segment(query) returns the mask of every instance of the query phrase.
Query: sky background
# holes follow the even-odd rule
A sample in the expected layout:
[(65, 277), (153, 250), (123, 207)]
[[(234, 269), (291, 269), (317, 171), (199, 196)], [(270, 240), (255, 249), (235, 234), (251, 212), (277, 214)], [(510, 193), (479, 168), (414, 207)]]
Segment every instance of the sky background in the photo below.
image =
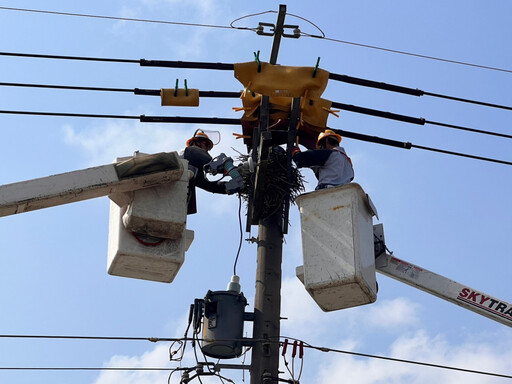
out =
[[(224, 290), (230, 278), (238, 245), (238, 199), (234, 196), (218, 196), (198, 191), (198, 213), (188, 218), (187, 227), (196, 233), (183, 266), (172, 285), (111, 276), (106, 273), (109, 199), (105, 197), (0, 219), (0, 335), (58, 335), (168, 337), (183, 337), (189, 305), (210, 290)], [(313, 67), (320, 56), (320, 66), (327, 71), (449, 95), (512, 106), (512, 52), (509, 41), (512, 4), (504, 1), (342, 1), (288, 3), (288, 12), (314, 22), (330, 38), (509, 70), (499, 71), (447, 63), (307, 37), (281, 40), (278, 64)], [(401, 258), (511, 303), (512, 167), (416, 149), (404, 150), (345, 138), (342, 144), (353, 161), (357, 181), (371, 197), (383, 223), (388, 248)], [(283, 255), (282, 335), (304, 340), (314, 345), (512, 375), (512, 331), (507, 327), (381, 275), (376, 304), (328, 313), (321, 312), (295, 277), (295, 267), (302, 264), (299, 215), (294, 206)], [(259, 49), (262, 61), (268, 61), (273, 40), (250, 31), (157, 24), (51, 15), (0, 9), (0, 51), (112, 58), (199, 61), (231, 63), (251, 61)], [(129, 156), (136, 150), (148, 153), (179, 150), (197, 128), (220, 130), (223, 141), (211, 153), (245, 151), (244, 145), (231, 134), (242, 130), (233, 126), (207, 126), (141, 123), (134, 121), (0, 114), (2, 153), (1, 185), (109, 163), (116, 157)], [(0, 338), (0, 383), (142, 384), (167, 382), (169, 372), (50, 371), (4, 370), (9, 367), (177, 367), (179, 363), (169, 362), (168, 343), (145, 342)], [(141, 67), (133, 64), (37, 59), (0, 56), (1, 82), (11, 82), (150, 89), (173, 88), (176, 78), (187, 79), (189, 87), (207, 91), (239, 91), (242, 87), (230, 71), (185, 70)], [(0, 87), (0, 109), (33, 111), (133, 115), (240, 117), (231, 108), (241, 104), (237, 99), (202, 99), (199, 108), (160, 107), (158, 98), (119, 93)], [(0, 6), (229, 26), (231, 21), (245, 15), (278, 9), (279, 1), (244, 2), (196, 0), (92, 0), (87, 2), (3, 0)], [(448, 123), (510, 134), (512, 112), (435, 98), (408, 96), (331, 81), (322, 97), (335, 101)], [(319, 351), (305, 350), (302, 383), (325, 384), (335, 382), (418, 384), (431, 382), (506, 383), (504, 379)], [(512, 161), (510, 139), (468, 133), (431, 125), (419, 126), (342, 111), (339, 119), (329, 117), (330, 127), (437, 148)], [(257, 246), (244, 242), (238, 265), (242, 288), (252, 311)], [(259, 22), (275, 23), (275, 13), (243, 19), (235, 25), (255, 28)], [(298, 24), (304, 33), (319, 34), (311, 24), (288, 14), (286, 24)], [(222, 374), (241, 383), (240, 372), (222, 370)], [(305, 169), (308, 191), (316, 185), (311, 172)], [(190, 348), (181, 366), (194, 366)], [(257, 236), (257, 227), (243, 237)]]

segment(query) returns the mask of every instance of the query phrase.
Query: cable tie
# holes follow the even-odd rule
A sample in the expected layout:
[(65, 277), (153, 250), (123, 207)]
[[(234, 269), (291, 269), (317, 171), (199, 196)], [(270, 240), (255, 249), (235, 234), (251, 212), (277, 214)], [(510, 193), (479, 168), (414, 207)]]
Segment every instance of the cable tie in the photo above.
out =
[(258, 73), (261, 72), (261, 63), (259, 57), (260, 53), (259, 49), (256, 54), (256, 52), (252, 52), (254, 53), (255, 61), (256, 61), (258, 65), (258, 69), (257, 71)]
[(312, 77), (315, 78), (317, 73), (318, 67), (319, 67), (320, 57), (318, 57), (313, 73)]

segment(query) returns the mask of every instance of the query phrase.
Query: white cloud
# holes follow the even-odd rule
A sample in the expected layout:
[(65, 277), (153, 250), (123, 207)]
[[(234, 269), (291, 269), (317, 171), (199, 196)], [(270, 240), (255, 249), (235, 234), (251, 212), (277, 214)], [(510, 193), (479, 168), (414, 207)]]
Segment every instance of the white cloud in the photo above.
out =
[[(319, 384), (337, 382), (341, 376), (346, 382), (369, 383), (400, 383), (424, 384), (433, 382), (496, 383), (502, 383), (502, 379), (476, 374), (456, 372), (457, 371), (415, 365), (368, 358), (360, 358), (332, 353), (330, 357), (324, 360), (325, 364), (321, 368), (317, 383)], [(411, 336), (397, 338), (385, 355), (397, 358), (446, 366), (450, 366), (474, 370), (506, 374), (512, 369), (512, 354), (505, 342), (496, 344), (474, 344), (469, 341), (459, 344), (451, 344), (441, 335), (432, 336), (421, 330)]]
[(402, 327), (416, 324), (419, 320), (419, 314), (420, 308), (419, 304), (412, 302), (405, 298), (397, 298), (392, 300), (385, 300), (376, 304), (372, 305), (367, 309), (368, 315), (365, 319), (369, 326), (374, 326), (380, 328), (385, 328), (392, 329), (398, 327)]
[[(418, 316), (421, 310), (420, 305), (403, 298), (385, 301), (369, 306), (327, 314), (320, 310), (306, 292), (299, 281), (292, 278), (283, 280), (282, 299), (282, 314), (290, 319), (282, 322), (282, 334), (291, 337), (296, 337), (312, 344), (349, 352), (359, 352), (402, 359), (474, 370), (506, 374), (512, 370), (512, 353), (509, 349), (511, 335), (508, 330), (487, 335), (485, 340), (476, 341), (470, 336), (461, 342), (451, 342), (444, 334), (430, 334), (424, 329), (411, 330), (418, 322)], [(502, 383), (502, 379), (481, 375), (371, 358), (333, 352), (326, 353), (306, 348), (304, 356), (304, 368), (302, 382), (321, 384), (344, 381), (362, 383), (426, 384), (431, 382)], [(168, 361), (168, 345), (158, 344), (153, 349), (138, 356), (114, 356), (104, 365), (110, 367), (193, 367), (197, 363), (192, 349), (189, 344), (182, 363)], [(126, 384), (142, 384), (166, 381), (170, 372), (132, 371), (104, 371), (94, 384), (110, 384), (122, 382)], [(376, 335), (382, 335), (383, 328), (399, 334), (382, 348), (382, 340)], [(222, 375), (231, 378), (239, 377), (241, 372), (223, 369)], [(218, 378), (205, 377), (202, 382), (209, 383), (218, 382)], [(172, 383), (178, 383), (181, 373), (177, 372), (173, 375)], [(297, 377), (300, 364), (296, 357), (295, 362), (295, 377)], [(168, 325), (173, 329), (175, 324), (185, 322), (186, 314), (177, 322)], [(292, 364), (290, 348), (287, 354), (290, 369)], [(240, 364), (240, 360), (229, 360), (229, 363)], [(286, 371), (280, 356), (281, 370)], [(244, 363), (250, 364), (249, 355)]]
[(90, 158), (91, 165), (97, 165), (112, 162), (116, 157), (127, 156), (131, 156), (136, 151), (148, 153), (153, 153), (165, 151), (174, 151), (182, 148), (189, 134), (188, 130), (172, 128), (168, 126), (144, 125), (132, 122), (119, 122), (115, 121), (92, 127), (83, 131), (78, 131), (68, 125), (63, 127), (64, 135), (66, 143), (70, 145), (74, 145), (85, 151)]
[[(157, 346), (151, 351), (149, 351), (140, 356), (125, 356), (117, 355), (112, 357), (104, 366), (107, 367), (128, 367), (133, 368), (156, 367), (165, 367), (169, 365), (168, 352), (168, 346), (162, 344)], [(161, 371), (103, 371), (94, 383), (96, 384), (112, 384), (116, 383), (131, 384), (151, 384), (157, 382), (166, 382), (169, 372)]]
[[(90, 165), (97, 165), (112, 162), (115, 157), (130, 156), (136, 151), (147, 153), (178, 151), (185, 147), (185, 143), (193, 134), (197, 128), (205, 128), (188, 124), (186, 128), (173, 124), (141, 124), (137, 122), (115, 121), (108, 122), (93, 126), (85, 130), (78, 131), (70, 125), (63, 126), (64, 139), (67, 144), (76, 146), (85, 152), (90, 158)], [(231, 148), (234, 144), (231, 133), (233, 131), (225, 127), (213, 127), (209, 129), (220, 131), (222, 142), (212, 150), (213, 157), (222, 151), (236, 159), (237, 155)]]

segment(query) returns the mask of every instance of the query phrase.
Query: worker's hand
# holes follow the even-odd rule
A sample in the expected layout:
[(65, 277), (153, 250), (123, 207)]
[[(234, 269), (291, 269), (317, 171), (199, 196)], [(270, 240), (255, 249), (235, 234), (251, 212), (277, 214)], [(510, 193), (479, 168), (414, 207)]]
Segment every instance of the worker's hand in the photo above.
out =
[(291, 152), (292, 156), (293, 157), (296, 153), (300, 153), (301, 152), (299, 147), (295, 146), (296, 147), (293, 147)]

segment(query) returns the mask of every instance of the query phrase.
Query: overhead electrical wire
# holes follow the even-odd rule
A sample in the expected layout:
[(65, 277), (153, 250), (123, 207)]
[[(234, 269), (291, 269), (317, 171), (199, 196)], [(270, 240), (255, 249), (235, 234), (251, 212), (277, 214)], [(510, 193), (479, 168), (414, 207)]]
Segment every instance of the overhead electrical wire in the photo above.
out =
[(427, 367), (444, 369), (467, 373), (483, 375), (504, 378), (512, 379), (512, 375), (508, 375), (484, 371), (475, 370), (444, 365), (440, 364), (436, 364), (417, 361), (411, 360), (394, 358), (390, 357), (361, 353), (337, 349), (322, 347), (314, 346), (304, 342), (304, 347), (317, 350), (324, 352), (330, 352), (334, 353), (351, 355), (356, 356), (377, 359), (423, 366)]
[(314, 35), (309, 35), (305, 34), (305, 36), (322, 39), (333, 42), (350, 45), (382, 51), (392, 53), (410, 56), (418, 58), (431, 60), (453, 64), (461, 65), (476, 68), (483, 69), (508, 73), (512, 74), (512, 70), (508, 69), (484, 65), (477, 64), (461, 61), (449, 59), (442, 58), (426, 55), (414, 53), (398, 50), (371, 45), (347, 41), (328, 37), (322, 37)]
[[(229, 70), (234, 70), (234, 64), (230, 63), (197, 62), (183, 61), (132, 59), (109, 58), (59, 55), (9, 52), (0, 52), (0, 56), (24, 57), (33, 58), (51, 59), (76, 60), (138, 64), (145, 67), (162, 67), (192, 69)], [(453, 96), (430, 92), (425, 91), (418, 89), (381, 82), (341, 74), (329, 73), (329, 79), (356, 85), (384, 90), (392, 92), (416, 96), (429, 96), (478, 105), (508, 110), (512, 110), (512, 106), (510, 106)]]
[[(24, 12), (65, 16), (102, 19), (120, 21), (139, 22), (183, 26), (213, 28), (257, 31), (257, 28), (245, 27), (239, 27), (232, 25), (237, 21), (249, 17), (261, 15), (268, 13), (278, 13), (272, 10), (244, 16), (233, 20), (230, 25), (221, 25), (180, 22), (161, 20), (121, 17), (78, 13), (54, 11), (35, 9), (8, 7), (1, 6), (0, 10)], [(303, 17), (289, 13), (287, 15), (298, 18), (312, 25), (320, 31), (321, 35), (317, 35), (301, 32), (299, 36), (321, 39), (336, 43), (349, 45), (391, 53), (409, 56), (436, 61), (472, 67), (481, 69), (490, 70), (508, 73), (512, 73), (512, 70), (503, 68), (477, 64), (456, 60), (441, 58), (429, 55), (420, 54), (399, 50), (381, 47), (374, 45), (366, 44), (338, 39), (326, 36), (324, 32), (315, 24), (309, 20)]]
[[(512, 139), (512, 134), (508, 134), (478, 129), (457, 125), (433, 121), (389, 112), (362, 107), (341, 103), (333, 102), (332, 107), (341, 109), (347, 111), (409, 123), (419, 125), (430, 124), (458, 130)], [(135, 88), (131, 89), (121, 88), (92, 87), (78, 86), (56, 85), (42, 84), (12, 83), (0, 82), (0, 86), (11, 86), (73, 90), (100, 91), (123, 92), (129, 92), (138, 95), (143, 95), (160, 96), (161, 92), (157, 89), (143, 89)], [(199, 91), (199, 97), (228, 98), (240, 98), (240, 92), (214, 91)]]
[[(66, 117), (124, 119), (139, 120), (140, 122), (153, 123), (182, 123), (199, 124), (240, 125), (240, 119), (228, 118), (204, 117), (157, 116), (136, 115), (120, 115), (98, 114), (69, 113), (59, 112), (13, 111), (15, 110), (0, 110), (0, 114), (34, 115), (49, 116)], [(414, 148), (431, 151), (479, 160), (507, 165), (512, 165), (512, 162), (498, 159), (451, 151), (435, 148), (416, 145), (409, 142), (401, 142), (394, 140), (347, 131), (328, 127), (328, 128), (345, 136), (356, 140), (370, 142), (405, 149), (409, 149)]]
[[(336, 353), (395, 362), (456, 371), (504, 378), (512, 379), (512, 376), (503, 374), (450, 366), (439, 364), (428, 363), (424, 362), (390, 357), (343, 350), (325, 347), (315, 346), (301, 340), (291, 337), (280, 336), (279, 339), (286, 339), (296, 340), (303, 343), (304, 347), (328, 353)], [(172, 341), (176, 340), (189, 341), (200, 341), (203, 339), (193, 338), (185, 338), (175, 339), (147, 337), (116, 337), (94, 336), (65, 336), (43, 335), (11, 335), (3, 334), (0, 338), (20, 338), (69, 339), (110, 340), (138, 340), (161, 341)], [(165, 370), (168, 371), (175, 369), (168, 367), (141, 367), (137, 368), (129, 367), (0, 367), (0, 370), (122, 370), (145, 371)], [(260, 341), (280, 343), (282, 341), (265, 339)], [(247, 341), (247, 339), (242, 340)]]
[(27, 12), (35, 13), (56, 15), (63, 16), (69, 16), (91, 18), (112, 20), (119, 21), (142, 22), (147, 23), (151, 23), (172, 25), (185, 26), (200, 27), (213, 28), (228, 29), (239, 28), (223, 25), (205, 24), (199, 23), (195, 23), (179, 22), (160, 20), (146, 19), (136, 18), (120, 17), (88, 14), (65, 12), (42, 10), (21, 8), (7, 7), (1, 6), (0, 10)]

